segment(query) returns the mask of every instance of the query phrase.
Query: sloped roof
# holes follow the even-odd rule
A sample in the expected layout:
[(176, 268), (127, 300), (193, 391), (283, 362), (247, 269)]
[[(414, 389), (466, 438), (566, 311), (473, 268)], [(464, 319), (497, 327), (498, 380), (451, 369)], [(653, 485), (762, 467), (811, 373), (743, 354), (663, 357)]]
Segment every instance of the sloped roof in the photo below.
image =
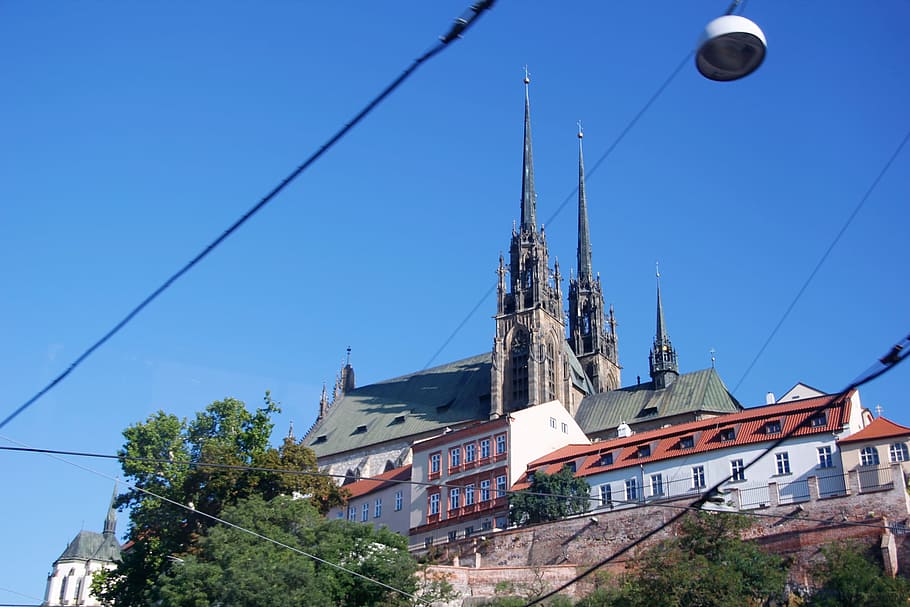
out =
[(310, 431), (305, 442), (319, 458), (389, 441), (404, 439), (472, 421), (489, 417), (490, 404), (491, 354), (486, 353), (425, 370), (354, 389), (329, 408), (325, 418)]
[[(851, 400), (840, 395), (826, 396), (746, 409), (736, 413), (634, 434), (629, 437), (606, 440), (587, 445), (569, 445), (531, 462), (527, 469), (534, 471), (540, 470), (548, 474), (558, 472), (567, 462), (576, 462), (576, 476), (585, 476), (611, 470), (719, 449), (776, 440), (787, 435), (794, 437), (840, 431), (849, 420)], [(824, 418), (813, 424), (811, 420), (820, 408), (825, 412)], [(778, 422), (779, 430), (771, 432), (767, 426), (769, 422)], [(601, 456), (612, 453), (612, 463), (605, 463)], [(515, 489), (527, 487), (526, 479), (516, 484)], [(691, 438), (691, 448), (683, 444), (682, 438)], [(644, 456), (638, 448), (645, 446), (648, 454)]]
[(656, 390), (653, 381), (611, 391), (589, 395), (583, 399), (576, 415), (576, 420), (584, 432), (589, 435), (615, 428), (623, 422), (633, 425), (642, 422), (689, 413), (702, 412), (720, 414), (733, 413), (741, 410), (742, 406), (729, 392), (713, 367), (691, 373), (681, 374), (666, 388)]
[(89, 531), (80, 531), (69, 544), (56, 562), (71, 560), (83, 561), (90, 560), (110, 562), (120, 560), (121, 548), (114, 534), (105, 534)]
[(877, 417), (862, 430), (839, 440), (839, 444), (868, 441), (872, 441), (891, 438), (910, 436), (910, 428), (899, 425), (883, 417)]
[(402, 481), (409, 481), (411, 477), (411, 470), (412, 466), (410, 464), (405, 466), (393, 469), (376, 476), (351, 483), (343, 487), (348, 493), (348, 499), (360, 497), (390, 486), (402, 484)]

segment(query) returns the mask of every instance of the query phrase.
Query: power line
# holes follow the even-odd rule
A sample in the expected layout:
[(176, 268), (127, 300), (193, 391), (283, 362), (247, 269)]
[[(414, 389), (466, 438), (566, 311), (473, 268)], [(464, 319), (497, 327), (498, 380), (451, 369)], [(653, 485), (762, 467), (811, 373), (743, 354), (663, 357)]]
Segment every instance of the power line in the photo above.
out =
[[(326, 565), (397, 593), (421, 604), (430, 605), (428, 601), (406, 591), (395, 587), (312, 554), (216, 516), (204, 512), (196, 508), (161, 495), (150, 490), (136, 485), (118, 477), (112, 476), (91, 468), (63, 458), (53, 453), (45, 452), (49, 456), (62, 462), (98, 476), (121, 483), (134, 490), (148, 495), (159, 500), (219, 523), (291, 551)], [(18, 444), (24, 448), (34, 449), (25, 444), (7, 437), (2, 437), (6, 440)]]
[(278, 195), (292, 182), (330, 149), (417, 70), (423, 64), (445, 49), (450, 43), (460, 38), (475, 22), (478, 17), (493, 6), (495, 0), (481, 0), (473, 5), (462, 14), (432, 48), (420, 56), (347, 123), (260, 200), (201, 251), (144, 299), (97, 341), (79, 356), (59, 375), (0, 422), (0, 430), (62, 381), (86, 359), (128, 324), (147, 306), (202, 260)]
[[(719, 488), (733, 477), (729, 475), (716, 483), (690, 504), (686, 510), (682, 510), (663, 523), (582, 572), (555, 589), (527, 603), (524, 607), (531, 607), (559, 593), (624, 554), (643, 543), (680, 519), (687, 512), (692, 509), (700, 509), (708, 499), (717, 494)], [(871, 368), (865, 372), (839, 393), (845, 399), (850, 392), (888, 372), (910, 355), (910, 334), (899, 342)], [(742, 469), (744, 472), (789, 438), (800, 426), (795, 426), (768, 446)], [(815, 414), (824, 410), (831, 403), (824, 403), (813, 409), (806, 419), (810, 419)]]
[(733, 394), (737, 391), (754, 367), (801, 298), (816, 275), (830, 254), (889, 169), (910, 138), (910, 130), (908, 130), (900, 143), (886, 162), (844, 223), (786, 309), (782, 316), (769, 335), (732, 390)]

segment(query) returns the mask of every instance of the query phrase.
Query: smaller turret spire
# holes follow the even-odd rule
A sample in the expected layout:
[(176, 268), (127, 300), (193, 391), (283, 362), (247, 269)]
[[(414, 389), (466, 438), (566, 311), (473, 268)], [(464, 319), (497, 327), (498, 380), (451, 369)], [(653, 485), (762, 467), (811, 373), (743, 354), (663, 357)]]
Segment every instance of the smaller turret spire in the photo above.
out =
[(650, 373), (656, 388), (664, 388), (670, 385), (678, 375), (677, 355), (670, 341), (665, 325), (660, 286), (660, 278), (659, 265), (656, 270), (657, 286), (657, 322), (655, 338), (650, 355)]
[(104, 524), (103, 529), (103, 536), (116, 536), (116, 524), (117, 520), (116, 515), (116, 510), (117, 488), (115, 483), (111, 500)]
[(521, 202), (521, 231), (536, 231), (536, 193), (534, 187), (534, 178), (531, 135), (529, 92), (530, 79), (528, 70), (526, 65), (524, 81), (526, 92), (524, 123), (524, 139), (522, 185)]

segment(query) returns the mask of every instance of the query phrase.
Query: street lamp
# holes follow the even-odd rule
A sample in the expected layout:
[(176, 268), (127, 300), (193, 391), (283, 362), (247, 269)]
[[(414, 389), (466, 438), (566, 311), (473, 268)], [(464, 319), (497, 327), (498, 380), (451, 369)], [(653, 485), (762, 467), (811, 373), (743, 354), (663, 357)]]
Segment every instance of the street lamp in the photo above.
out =
[[(696, 65), (699, 72), (708, 79), (719, 81), (731, 81), (747, 76), (760, 66), (766, 56), (766, 39), (758, 25), (743, 16), (728, 14), (709, 22), (699, 40), (696, 56)], [(733, 2), (735, 7), (739, 2)]]

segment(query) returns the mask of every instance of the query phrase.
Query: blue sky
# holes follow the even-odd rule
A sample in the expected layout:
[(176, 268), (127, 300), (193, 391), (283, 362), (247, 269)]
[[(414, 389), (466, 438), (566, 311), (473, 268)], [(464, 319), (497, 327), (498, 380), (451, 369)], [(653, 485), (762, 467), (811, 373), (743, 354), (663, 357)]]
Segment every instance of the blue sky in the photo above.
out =
[[(769, 57), (757, 73), (736, 83), (709, 83), (687, 65), (596, 173), (592, 166), (692, 47), (703, 25), (726, 9), (727, 2), (555, 3), (501, 1), (462, 40), (428, 64), (328, 155), (58, 387), (4, 429), (3, 435), (38, 447), (113, 453), (122, 443), (121, 430), (160, 409), (186, 416), (227, 395), (257, 406), (266, 388), (283, 404), (277, 435), (293, 420), (299, 435), (314, 421), (322, 382), (332, 383), (349, 345), (359, 385), (422, 369), (495, 281), (495, 267), (519, 212), (524, 64), (530, 68), (538, 221), (545, 221), (551, 257), (559, 259), (564, 276), (575, 263), (575, 200), (555, 214), (577, 183), (576, 120), (584, 124), (593, 261), (616, 312), (624, 385), (647, 379), (647, 355), (654, 330), (654, 262), (660, 260), (666, 320), (683, 372), (706, 368), (715, 349), (718, 371), (732, 390), (792, 299), (910, 128), (910, 73), (902, 25), (910, 19), (909, 2), (750, 2), (747, 9), (769, 38)], [(199, 2), (4, 3), (0, 10), (0, 234), (0, 372), (3, 417), (44, 385), (140, 300), (277, 183), (438, 37), (469, 4), (466, 0), (385, 3)], [(874, 191), (771, 344), (734, 394), (745, 405), (759, 405), (768, 390), (781, 394), (799, 380), (829, 392), (845, 386), (908, 332), (906, 244), (910, 150), (904, 149)], [(0, 529), (8, 560), (0, 570), (0, 603), (41, 596), (50, 565), (80, 528), (100, 531), (113, 481), (42, 456), (1, 452)], [(439, 363), (487, 351), (492, 345), (495, 300), (489, 297), (435, 361)], [(910, 367), (903, 366), (862, 389), (863, 402), (910, 426), (906, 389)], [(107, 476), (119, 473), (110, 462), (82, 461)]]

